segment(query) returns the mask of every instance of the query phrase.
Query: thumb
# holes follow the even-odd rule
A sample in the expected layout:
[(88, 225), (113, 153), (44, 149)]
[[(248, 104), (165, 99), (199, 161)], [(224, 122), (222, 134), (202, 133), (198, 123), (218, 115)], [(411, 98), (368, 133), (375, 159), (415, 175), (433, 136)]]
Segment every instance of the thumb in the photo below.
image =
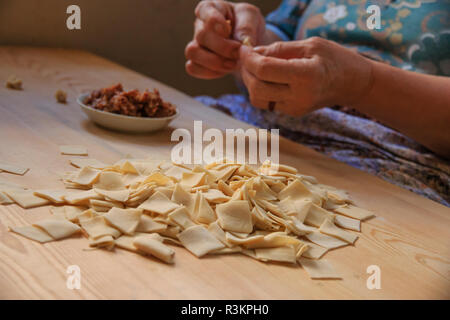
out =
[(306, 57), (306, 53), (305, 48), (300, 42), (296, 41), (290, 42), (276, 42), (266, 46), (259, 46), (252, 49), (257, 53), (266, 56), (274, 57), (282, 59), (287, 59), (302, 58)]

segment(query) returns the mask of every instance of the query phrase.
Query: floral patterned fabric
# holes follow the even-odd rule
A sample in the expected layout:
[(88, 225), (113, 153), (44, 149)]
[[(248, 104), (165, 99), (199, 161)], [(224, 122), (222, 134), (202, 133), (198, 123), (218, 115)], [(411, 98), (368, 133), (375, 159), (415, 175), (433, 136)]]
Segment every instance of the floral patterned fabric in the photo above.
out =
[[(376, 1), (360, 0), (284, 0), (277, 10), (268, 15), (266, 19), (268, 28), (285, 40), (299, 40), (315, 36), (326, 38), (355, 49), (359, 52), (373, 59), (386, 62), (394, 66), (409, 70), (430, 74), (450, 76), (450, 0), (380, 0)], [(366, 11), (370, 5), (377, 5), (380, 9), (381, 29), (368, 30), (366, 21), (371, 14)]]
[[(430, 74), (450, 76), (450, 0), (380, 0), (376, 1), (360, 0), (283, 0), (278, 9), (266, 17), (267, 27), (285, 41), (299, 40), (314, 36), (326, 38), (347, 46), (370, 58), (384, 62), (403, 69)], [(331, 157), (368, 172), (397, 185), (450, 207), (450, 162), (438, 157), (414, 141), (398, 132), (347, 108), (324, 108), (311, 113), (301, 118), (295, 118), (275, 112), (257, 109), (250, 105), (244, 87), (242, 95), (226, 95), (216, 99), (204, 96), (196, 98), (207, 105), (220, 107), (239, 119), (263, 128), (278, 128), (283, 136), (308, 146)], [(369, 30), (365, 24), (369, 15), (365, 9), (373, 3), (381, 8), (381, 29)]]

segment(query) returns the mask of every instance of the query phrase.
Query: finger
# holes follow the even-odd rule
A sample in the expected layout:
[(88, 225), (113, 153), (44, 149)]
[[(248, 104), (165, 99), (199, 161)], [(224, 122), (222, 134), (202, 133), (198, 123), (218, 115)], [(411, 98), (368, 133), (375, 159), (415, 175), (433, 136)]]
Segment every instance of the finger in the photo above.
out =
[(195, 11), (197, 18), (204, 22), (206, 28), (215, 32), (219, 35), (226, 38), (230, 37), (230, 28), (227, 19), (230, 19), (230, 10), (228, 5), (219, 1), (201, 1), (198, 5)]
[(302, 40), (304, 41), (280, 42), (276, 42), (266, 46), (259, 46), (254, 48), (254, 51), (262, 55), (267, 56), (283, 59), (306, 58), (310, 58), (311, 40)]
[(219, 78), (225, 75), (225, 73), (223, 73), (215, 71), (208, 69), (189, 60), (190, 61), (187, 61), (185, 66), (187, 73), (195, 77), (202, 79), (214, 79)]
[(216, 54), (206, 50), (199, 46), (198, 42), (192, 41), (186, 46), (185, 55), (186, 59), (196, 63), (211, 70), (221, 72), (229, 72), (236, 68), (237, 62), (236, 60), (226, 59), (221, 57)]
[(291, 91), (289, 86), (284, 84), (271, 83), (259, 80), (246, 70), (244, 68), (241, 72), (244, 81), (251, 97), (254, 97), (259, 100), (270, 101), (281, 101), (288, 100), (291, 95)]
[(282, 83), (286, 84), (290, 82), (293, 77), (293, 71), (294, 63), (290, 60), (280, 59), (271, 57), (267, 57), (259, 54), (253, 51), (244, 49), (240, 51), (242, 54), (241, 58), (243, 62), (243, 67), (251, 73), (260, 80), (277, 83)]
[(203, 22), (200, 20), (196, 20), (196, 29), (195, 33), (194, 38), (200, 45), (221, 56), (229, 59), (233, 59), (237, 60), (239, 57), (239, 50), (241, 43), (237, 41), (231, 39), (227, 39), (213, 32), (209, 32), (204, 26)]

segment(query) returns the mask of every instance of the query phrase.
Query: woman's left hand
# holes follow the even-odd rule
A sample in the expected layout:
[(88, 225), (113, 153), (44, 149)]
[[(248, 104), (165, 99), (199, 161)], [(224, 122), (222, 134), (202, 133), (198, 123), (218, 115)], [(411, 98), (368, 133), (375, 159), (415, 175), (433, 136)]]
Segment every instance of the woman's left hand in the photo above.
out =
[(277, 42), (267, 46), (258, 47), (253, 49), (246, 46), (241, 46), (241, 75), (250, 95), (250, 101), (255, 107), (267, 109), (270, 102), (276, 102), (276, 110), (294, 116), (301, 116), (316, 109), (327, 106), (340, 105), (350, 106), (358, 101), (363, 95), (367, 94), (371, 87), (372, 67), (371, 62), (357, 53), (334, 42), (320, 38), (314, 37), (305, 40), (285, 42)]

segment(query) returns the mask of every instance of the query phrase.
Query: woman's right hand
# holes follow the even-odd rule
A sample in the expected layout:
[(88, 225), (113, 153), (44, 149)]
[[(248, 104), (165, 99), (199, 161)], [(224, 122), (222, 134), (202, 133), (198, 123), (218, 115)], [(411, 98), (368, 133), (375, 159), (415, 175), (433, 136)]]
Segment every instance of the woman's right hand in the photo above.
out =
[(233, 3), (225, 1), (215, 0), (203, 0), (197, 6), (195, 10), (196, 19), (194, 26), (194, 39), (186, 46), (185, 55), (187, 60), (186, 65), (186, 71), (192, 76), (203, 79), (212, 79), (221, 77), (236, 70), (240, 53), (239, 52), (240, 47), (243, 40), (248, 37), (252, 45), (256, 45), (260, 44), (264, 36), (265, 28), (265, 23), (264, 18), (258, 8), (252, 5), (245, 3)]

